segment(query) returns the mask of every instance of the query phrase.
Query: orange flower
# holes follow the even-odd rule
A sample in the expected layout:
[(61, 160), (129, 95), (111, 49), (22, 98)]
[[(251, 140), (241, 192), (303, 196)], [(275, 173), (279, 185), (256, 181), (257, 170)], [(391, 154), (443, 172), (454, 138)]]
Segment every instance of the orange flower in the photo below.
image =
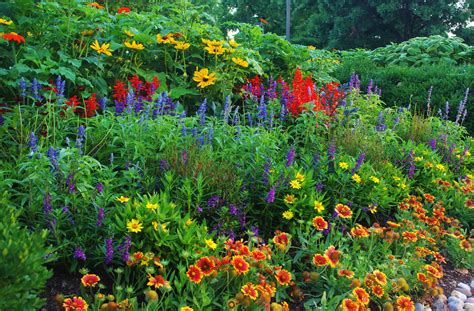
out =
[(14, 32), (12, 32), (8, 33), (2, 34), (2, 38), (9, 41), (15, 41), (19, 43), (25, 42), (25, 38), (22, 36)]
[(249, 263), (241, 256), (233, 256), (231, 263), (234, 268), (237, 272), (239, 274), (246, 274), (249, 270)]
[(417, 240), (417, 233), (415, 232), (406, 231), (402, 233), (402, 237), (403, 236), (405, 240), (412, 242), (416, 242)]
[(341, 304), (342, 308), (343, 311), (358, 311), (360, 306), (357, 302), (350, 299), (344, 299)]
[(202, 272), (197, 266), (193, 265), (191, 265), (188, 270), (186, 274), (190, 280), (191, 281), (197, 284), (199, 284), (201, 281), (203, 276)]
[(81, 278), (81, 282), (84, 287), (94, 287), (99, 281), (100, 283), (100, 279), (97, 275), (93, 274), (86, 274)]
[(359, 237), (364, 238), (369, 236), (370, 234), (370, 233), (367, 228), (359, 224), (357, 224), (355, 228), (354, 226), (351, 230), (351, 235), (354, 237)]
[(376, 271), (373, 271), (373, 276), (374, 274), (375, 280), (376, 282), (383, 286), (387, 284), (387, 279), (386, 275), (382, 272), (378, 270), (374, 270)]
[(328, 265), (329, 261), (327, 257), (324, 255), (319, 254), (315, 254), (313, 257), (313, 264), (315, 264), (317, 266), (324, 266)]
[(414, 311), (415, 309), (414, 304), (410, 297), (401, 295), (403, 296), (399, 296), (396, 303), (397, 305), (398, 311)]
[(259, 250), (256, 250), (252, 251), (252, 256), (255, 260), (259, 261), (267, 259), (266, 258), (266, 254), (263, 252)]
[(393, 228), (399, 228), (401, 225), (395, 222), (389, 221), (385, 222), (388, 223), (386, 224)]
[(376, 285), (376, 282), (374, 274), (370, 273), (368, 273), (365, 278), (364, 280), (364, 284), (368, 287), (370, 288)]
[(87, 6), (92, 7), (99, 9), (105, 9), (105, 7), (96, 2), (92, 2), (92, 3), (87, 4)]
[(352, 212), (349, 206), (341, 204), (337, 204), (335, 210), (335, 211), (339, 217), (344, 218), (351, 218), (352, 214)]
[(459, 244), (461, 248), (467, 252), (471, 252), (472, 251), (472, 247), (469, 241), (465, 239), (461, 239)]
[(317, 216), (313, 218), (313, 225), (318, 231), (322, 231), (327, 229), (328, 227), (328, 222), (325, 221), (323, 217), (319, 216)]
[(118, 14), (129, 13), (131, 12), (130, 8), (126, 7), (122, 7), (118, 9)]
[(258, 296), (258, 292), (255, 287), (252, 283), (247, 283), (246, 285), (242, 286), (241, 291), (244, 295), (249, 297), (250, 299), (255, 300)]
[(371, 288), (374, 295), (378, 297), (378, 298), (382, 298), (383, 294), (384, 296), (384, 291), (382, 287), (379, 285), (377, 285)]
[(439, 278), (438, 279), (443, 277), (443, 273), (441, 269), (442, 268), (437, 268), (432, 265), (425, 265), (424, 267), (428, 274), (435, 278)]
[(336, 267), (338, 263), (340, 258), (341, 252), (335, 249), (335, 247), (331, 245), (325, 252), (325, 256), (328, 258), (329, 262), (328, 262), (331, 267), (334, 268)]
[(63, 302), (63, 306), (65, 311), (87, 311), (88, 309), (88, 305), (85, 300), (81, 297), (76, 297), (76, 296), (72, 298), (65, 298)]
[(359, 303), (366, 305), (369, 303), (370, 299), (369, 300), (369, 295), (366, 290), (360, 287), (358, 287), (353, 290), (353, 293)]
[(276, 278), (279, 284), (285, 286), (289, 285), (292, 278), (291, 274), (286, 270), (283, 269), (283, 270), (278, 271), (275, 275)]
[(169, 287), (169, 282), (164, 279), (163, 276), (159, 275), (158, 275), (154, 277), (150, 275), (149, 276), (147, 286), (154, 286), (155, 288), (168, 287)]
[(435, 197), (429, 194), (425, 194), (423, 195), (427, 202), (428, 201), (429, 203), (433, 203), (435, 199)]
[(338, 271), (338, 275), (342, 277), (347, 277), (348, 279), (352, 279), (354, 276), (354, 272), (353, 272), (350, 270), (344, 269), (342, 269)]
[(215, 266), (214, 261), (212, 260), (208, 257), (201, 257), (196, 263), (196, 265), (206, 277), (213, 273)]

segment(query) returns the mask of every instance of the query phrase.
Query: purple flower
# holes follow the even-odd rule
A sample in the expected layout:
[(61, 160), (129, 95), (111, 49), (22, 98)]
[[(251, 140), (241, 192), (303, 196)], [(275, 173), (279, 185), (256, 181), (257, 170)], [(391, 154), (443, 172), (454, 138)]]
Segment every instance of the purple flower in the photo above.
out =
[(271, 159), (269, 158), (267, 158), (266, 162), (264, 164), (262, 178), (263, 183), (266, 185), (268, 185), (269, 181), (269, 172), (271, 168)]
[(385, 131), (387, 127), (384, 123), (384, 118), (383, 111), (380, 111), (378, 115), (377, 121), (376, 130), (380, 132), (383, 131)]
[(78, 150), (79, 148), (79, 153), (82, 154), (83, 142), (84, 142), (85, 134), (85, 127), (82, 125), (80, 125), (78, 129), (76, 141), (76, 143), (75, 145)]
[(197, 112), (198, 115), (200, 119), (200, 125), (203, 126), (205, 125), (206, 119), (207, 102), (207, 98), (205, 98), (203, 102), (201, 104)]
[(352, 175), (356, 173), (363, 163), (366, 155), (364, 151), (363, 153), (360, 154), (356, 162), (356, 164), (354, 168), (352, 170)]
[(57, 93), (56, 93), (58, 97), (64, 97), (65, 85), (66, 81), (64, 80), (62, 80), (61, 76), (57, 76), (56, 82), (55, 84)]
[(315, 190), (318, 192), (322, 192), (323, 188), (324, 188), (324, 184), (320, 183), (318, 183), (317, 185), (316, 183)]
[(68, 190), (70, 194), (75, 193), (76, 189), (75, 190), (74, 175), (73, 173), (71, 174), (69, 174), (66, 180), (66, 184), (68, 188)]
[(107, 98), (105, 97), (104, 97), (100, 99), (99, 102), (99, 107), (101, 111), (105, 111), (106, 109)]
[(124, 242), (118, 246), (117, 251), (118, 249), (119, 254), (121, 254), (121, 257), (124, 262), (127, 262), (129, 259), (130, 258), (129, 249), (132, 243), (131, 237), (129, 236), (127, 236)]
[(267, 109), (264, 96), (262, 95), (258, 108), (258, 112), (257, 116), (258, 118), (258, 125), (262, 125), (262, 123), (265, 123), (267, 118)]
[(97, 182), (96, 189), (98, 192), (99, 193), (103, 193), (104, 189), (104, 185), (103, 184), (99, 182), (98, 184)]
[(295, 153), (295, 149), (293, 146), (288, 153), (287, 156), (287, 158), (286, 167), (290, 167), (293, 164), (296, 152)]
[(323, 233), (326, 237), (331, 231), (331, 224), (332, 223), (328, 222), (328, 228), (323, 231)]
[(408, 161), (409, 161), (409, 165), (408, 178), (411, 179), (413, 178), (415, 171), (416, 167), (414, 161), (414, 154), (412, 149), (409, 154)]
[(112, 238), (110, 238), (105, 240), (106, 251), (105, 254), (105, 264), (108, 264), (112, 263), (113, 259), (114, 250), (113, 247), (113, 242)]
[(122, 102), (115, 100), (114, 99), (115, 105), (115, 114), (117, 115), (121, 115), (123, 112), (125, 108), (125, 104)]
[(430, 114), (431, 108), (431, 98), (432, 94), (433, 86), (430, 86), (429, 90), (428, 91), (427, 106), (427, 110), (428, 114)]
[(233, 216), (237, 216), (238, 214), (238, 210), (235, 204), (230, 204), (229, 207), (229, 214)]
[(372, 93), (373, 81), (372, 79), (371, 79), (368, 84), (367, 89), (367, 94), (371, 94)]
[(75, 225), (75, 224), (72, 214), (67, 206), (65, 206), (62, 208), (62, 212), (65, 214), (69, 221), (71, 225)]
[(276, 190), (275, 186), (273, 186), (268, 193), (266, 198), (266, 202), (269, 203), (273, 203), (275, 199)]
[(19, 80), (20, 96), (22, 97), (26, 97), (27, 82), (23, 77)]
[(230, 96), (226, 96), (225, 101), (223, 112), (223, 120), (224, 124), (227, 124), (228, 122), (229, 116), (231, 111), (231, 107)]
[(41, 101), (43, 98), (39, 93), (42, 87), (41, 85), (35, 77), (32, 81), (31, 87), (32, 95), (33, 93), (33, 98), (38, 101)]
[(328, 147), (327, 153), (328, 161), (333, 161), (335, 157), (336, 149), (335, 143), (331, 142)]
[(349, 84), (349, 88), (351, 92), (354, 89), (360, 90), (360, 80), (358, 75), (354, 73), (353, 73), (350, 78)]
[(50, 160), (53, 167), (53, 169), (59, 170), (59, 164), (57, 158), (57, 151), (52, 147), (51, 147), (47, 150), (46, 154)]
[(168, 162), (164, 159), (163, 159), (161, 160), (160, 161), (160, 170), (162, 171), (166, 171), (169, 167), (169, 166)]
[(104, 219), (104, 212), (105, 212), (104, 208), (99, 208), (98, 210), (97, 221), (96, 225), (99, 227), (103, 225), (102, 224)]
[(213, 208), (219, 207), (218, 206), (220, 200), (219, 196), (214, 196), (210, 198), (207, 203), (208, 207)]
[(75, 251), (74, 252), (74, 257), (75, 259), (85, 261), (86, 259), (86, 255), (84, 251), (79, 247), (76, 247)]
[[(465, 92), (465, 95), (463, 99), (460, 103), (458, 107), (458, 110), (455, 122), (458, 123), (460, 123), (459, 122), (463, 116), (463, 114), (468, 114), (465, 112), (465, 107), (467, 103), (469, 92), (469, 88), (467, 88)], [(467, 108), (466, 110), (467, 112)]]
[(198, 205), (196, 208), (198, 213), (202, 213), (203, 212), (203, 208), (202, 208)]
[(47, 215), (51, 212), (53, 208), (52, 206), (51, 199), (52, 199), (50, 194), (48, 193), (45, 194), (43, 201), (43, 211), (45, 215)]
[(252, 225), (251, 230), (253, 234), (253, 236), (258, 237), (259, 234), (259, 230), (258, 226), (253, 226)]
[(30, 132), (29, 136), (29, 140), (28, 145), (30, 146), (31, 150), (33, 153), (38, 151), (37, 143), (37, 139), (34, 133), (35, 132)]
[(434, 138), (430, 140), (428, 144), (429, 144), (429, 145), (433, 152), (434, 151), (436, 150), (436, 147), (437, 143), (435, 138)]

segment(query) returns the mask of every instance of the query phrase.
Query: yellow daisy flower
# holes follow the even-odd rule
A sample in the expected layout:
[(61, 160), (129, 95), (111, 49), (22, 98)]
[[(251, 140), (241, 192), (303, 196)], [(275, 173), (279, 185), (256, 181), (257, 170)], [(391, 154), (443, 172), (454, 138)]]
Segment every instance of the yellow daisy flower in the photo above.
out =
[(150, 203), (149, 201), (146, 205), (146, 208), (149, 209), (155, 210), (155, 209), (159, 208), (159, 204), (155, 203)]
[(203, 88), (204, 88), (213, 84), (214, 84), (217, 78), (215, 73), (209, 73), (208, 68), (203, 68), (205, 69), (197, 70), (194, 73), (193, 80), (198, 83), (198, 87)]
[(176, 44), (174, 46), (175, 49), (180, 50), (185, 50), (189, 48), (190, 46), (190, 44), (189, 43), (178, 41), (180, 42), (176, 42)]
[(290, 180), (290, 184), (291, 188), (296, 189), (301, 189), (301, 183), (297, 180), (296, 179), (291, 181)]
[(349, 167), (348, 164), (349, 163), (343, 162), (339, 162), (339, 167), (343, 169), (347, 169)]
[(296, 198), (295, 196), (291, 194), (287, 194), (284, 199), (284, 202), (287, 204), (292, 204), (296, 202)]
[(112, 51), (108, 48), (110, 48), (110, 43), (107, 43), (99, 44), (98, 40), (95, 40), (93, 44), (90, 47), (94, 50), (99, 54), (104, 54), (108, 56), (112, 56)]
[(123, 44), (128, 48), (140, 51), (145, 49), (144, 45), (140, 43), (135, 42), (137, 41), (132, 41), (132, 43), (131, 43), (127, 41)]
[(284, 212), (283, 213), (282, 215), (284, 219), (290, 220), (294, 217), (294, 213), (292, 211), (288, 210)]
[(116, 201), (120, 202), (121, 203), (126, 203), (130, 200), (129, 199), (128, 197), (121, 196), (117, 198), (116, 197)]
[(322, 202), (318, 201), (314, 201), (314, 208), (318, 213), (322, 213), (325, 209), (324, 204), (323, 206)]
[(242, 67), (247, 68), (249, 65), (250, 64), (246, 61), (242, 59), (237, 57), (233, 57), (232, 60), (234, 63)]
[(357, 174), (355, 174), (350, 178), (353, 180), (357, 183), (360, 184), (362, 180), (361, 181), (361, 177)]
[(127, 227), (128, 231), (134, 233), (138, 233), (142, 231), (143, 227), (142, 223), (140, 223), (137, 219), (133, 219), (127, 222)]
[(208, 247), (213, 250), (215, 250), (217, 248), (217, 244), (211, 239), (206, 239), (205, 242)]
[(370, 177), (369, 179), (375, 183), (378, 184), (380, 183), (380, 179), (375, 176), (370, 176)]
[(13, 21), (4, 19), (2, 18), (0, 18), (0, 24), (7, 25), (7, 26), (13, 24)]

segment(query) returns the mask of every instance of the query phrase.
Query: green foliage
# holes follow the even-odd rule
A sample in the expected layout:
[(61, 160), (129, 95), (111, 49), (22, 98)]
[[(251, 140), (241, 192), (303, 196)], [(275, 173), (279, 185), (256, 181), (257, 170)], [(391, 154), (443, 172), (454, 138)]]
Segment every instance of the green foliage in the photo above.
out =
[(45, 300), (39, 297), (43, 290), (47, 280), (52, 276), (52, 272), (45, 267), (46, 263), (51, 261), (55, 258), (51, 253), (52, 249), (45, 247), (46, 231), (31, 232), (17, 221), (19, 213), (9, 201), (7, 192), (6, 191), (1, 194), (0, 204), (2, 207), (2, 211), (0, 215), (0, 233), (2, 237), (0, 241), (1, 258), (0, 261), (0, 272), (2, 276), (0, 283), (0, 309), (29, 310), (35, 310), (43, 306)]
[[(381, 96), (384, 103), (388, 106), (402, 106), (406, 107), (411, 103), (411, 107), (419, 111), (424, 111), (426, 107), (428, 95), (428, 90), (433, 87), (431, 98), (432, 112), (437, 113), (440, 108), (444, 115), (446, 101), (450, 104), (449, 118), (455, 121), (458, 105), (465, 95), (465, 91), (468, 87), (472, 90), (474, 83), (474, 65), (464, 65), (458, 66), (445, 64), (429, 65), (424, 65), (417, 67), (411, 67), (396, 65), (377, 66), (369, 59), (360, 55), (351, 57), (344, 57), (341, 66), (337, 68), (334, 74), (337, 79), (344, 82), (349, 80), (351, 74), (355, 72), (361, 77), (362, 83), (362, 89), (366, 87), (371, 79), (375, 82), (373, 83), (382, 89)], [(474, 119), (467, 117), (463, 123), (470, 133), (474, 133)], [(472, 96), (469, 96), (467, 103), (468, 110), (472, 109)]]

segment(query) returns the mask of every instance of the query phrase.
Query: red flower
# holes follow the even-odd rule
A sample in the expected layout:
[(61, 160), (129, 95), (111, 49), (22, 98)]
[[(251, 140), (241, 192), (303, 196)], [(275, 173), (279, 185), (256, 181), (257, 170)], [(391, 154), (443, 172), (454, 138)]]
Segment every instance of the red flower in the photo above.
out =
[(19, 43), (25, 42), (25, 38), (22, 36), (14, 32), (9, 32), (11, 33), (6, 33), (2, 35), (2, 38), (9, 41), (15, 41)]
[(429, 282), (428, 281), (428, 279), (424, 273), (417, 273), (417, 278), (420, 282), (425, 283)]
[(416, 232), (412, 232), (406, 231), (402, 233), (402, 237), (403, 236), (405, 240), (412, 242), (416, 242), (417, 240), (417, 234)]
[(379, 285), (377, 285), (373, 287), (372, 286), (372, 290), (373, 294), (379, 298), (382, 298), (383, 294), (384, 296), (384, 291), (382, 287)]
[(263, 252), (259, 250), (256, 250), (252, 251), (252, 256), (255, 260), (259, 261), (267, 259), (266, 258), (266, 254)]
[(85, 300), (81, 297), (75, 297), (71, 298), (66, 298), (63, 302), (63, 306), (65, 311), (87, 311), (88, 309), (88, 305)]
[(329, 261), (327, 257), (324, 255), (319, 254), (315, 254), (313, 257), (313, 264), (315, 264), (317, 266), (323, 266), (328, 265)]
[(84, 287), (94, 287), (99, 281), (100, 283), (100, 279), (97, 275), (93, 274), (86, 274), (81, 278), (81, 282)]
[(338, 275), (341, 276), (342, 276), (346, 277), (350, 279), (354, 277), (354, 272), (351, 271), (346, 269), (342, 269), (338, 271)]
[(359, 311), (359, 304), (356, 302), (350, 299), (344, 299), (342, 302), (342, 310), (347, 311)]
[(414, 304), (410, 297), (401, 295), (397, 300), (397, 310), (402, 311), (414, 311), (415, 309)]
[(238, 274), (246, 274), (249, 270), (249, 263), (241, 256), (234, 256), (231, 261), (231, 263), (234, 268)]
[(169, 282), (164, 279), (163, 276), (159, 275), (158, 275), (154, 277), (150, 275), (148, 279), (147, 287), (148, 286), (153, 286), (156, 288), (165, 287), (169, 287)]
[(278, 246), (285, 247), (289, 244), (289, 238), (287, 234), (283, 232), (278, 234), (273, 238), (273, 242)]
[(359, 224), (357, 224), (356, 227), (352, 228), (351, 231), (351, 235), (354, 237), (363, 237), (361, 238), (367, 237), (371, 234), (370, 233), (367, 228)]
[(196, 263), (196, 265), (201, 271), (205, 276), (209, 276), (214, 271), (215, 267), (215, 265), (213, 261), (208, 257), (201, 257)]
[(79, 102), (76, 95), (73, 96), (64, 102), (69, 106), (72, 107), (74, 112), (76, 112), (76, 108), (79, 104)]
[(191, 281), (197, 284), (199, 284), (201, 281), (203, 276), (202, 272), (197, 266), (193, 265), (191, 266), (190, 266), (186, 274)]
[(292, 278), (291, 274), (286, 270), (279, 270), (275, 275), (276, 278), (279, 284), (285, 286), (289, 285)]
[(335, 211), (339, 217), (344, 218), (351, 218), (352, 214), (352, 212), (350, 208), (346, 205), (341, 204), (337, 204), (335, 210)]
[(383, 286), (387, 284), (387, 279), (386, 275), (382, 272), (378, 270), (374, 270), (376, 271), (373, 271), (373, 274), (376, 282)]
[(130, 13), (131, 10), (129, 10), (131, 9), (126, 7), (122, 7), (118, 9), (118, 14), (129, 13)]
[(86, 100), (85, 101), (85, 109), (86, 107), (85, 115), (86, 117), (90, 117), (94, 116), (98, 107), (98, 103), (96, 97), (96, 93), (94, 93)]
[(369, 295), (366, 290), (360, 287), (358, 287), (353, 290), (353, 293), (359, 303), (366, 305), (369, 303), (370, 299), (369, 300)]
[(335, 249), (335, 247), (331, 245), (325, 252), (325, 256), (327, 257), (329, 261), (328, 264), (333, 268), (335, 268), (336, 267), (338, 263), (340, 258), (341, 252)]
[(324, 219), (324, 218), (320, 216), (317, 216), (313, 218), (313, 225), (318, 231), (322, 231), (328, 228), (328, 224)]
[(128, 89), (127, 89), (125, 84), (119, 80), (116, 80), (116, 82), (114, 86), (113, 87), (113, 95), (112, 95), (114, 99), (120, 102), (125, 102), (126, 97), (127, 95)]
[(258, 292), (255, 287), (252, 283), (247, 283), (246, 285), (242, 286), (241, 291), (244, 295), (249, 297), (250, 299), (255, 300), (258, 296)]

